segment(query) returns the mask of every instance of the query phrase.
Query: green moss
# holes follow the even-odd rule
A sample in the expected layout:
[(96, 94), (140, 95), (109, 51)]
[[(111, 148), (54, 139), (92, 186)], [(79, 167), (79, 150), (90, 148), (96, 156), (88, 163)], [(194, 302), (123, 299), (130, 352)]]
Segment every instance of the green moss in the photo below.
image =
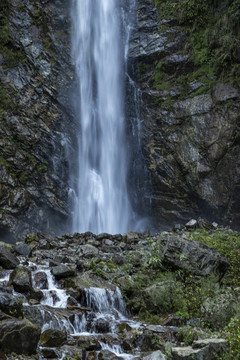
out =
[(23, 2), (19, 2), (19, 4), (18, 4), (16, 9), (20, 12), (24, 12), (25, 8), (25, 4)]
[(8, 0), (1, 0), (0, 9), (0, 52), (3, 56), (4, 58), (4, 66), (7, 67), (13, 67), (17, 66), (20, 62), (24, 62), (26, 61), (26, 57), (24, 52), (16, 48), (11, 38), (11, 29), (10, 29), (8, 21), (10, 9), (10, 1)]
[(19, 179), (21, 181), (19, 182), (26, 183), (28, 179), (28, 175), (26, 171), (25, 171), (21, 172)]
[(240, 4), (238, 0), (228, 0), (217, 2), (214, 0), (205, 0), (201, 1), (195, 0), (181, 0), (177, 1), (165, 0), (156, 0), (155, 4), (159, 9), (159, 17), (164, 18), (175, 18), (189, 35), (186, 50), (191, 53), (191, 58), (196, 67), (208, 67), (208, 74), (213, 73), (219, 78), (227, 79), (234, 83), (239, 82), (240, 73), (239, 58), (239, 30)]
[(36, 171), (39, 173), (42, 173), (47, 172), (48, 168), (48, 162), (45, 161), (44, 163), (40, 163), (37, 167)]
[(136, 73), (139, 78), (141, 76), (145, 73), (146, 69), (146, 64), (144, 62), (140, 61), (139, 61), (137, 65)]
[(7, 93), (6, 89), (2, 86), (0, 84), (0, 115), (3, 115), (4, 112), (8, 110), (13, 110), (15, 108), (15, 104), (13, 103), (12, 98), (14, 95), (10, 88), (10, 92), (12, 92), (12, 97), (11, 96), (11, 95)]
[(10, 168), (11, 166), (4, 158), (4, 157), (0, 155), (0, 165), (5, 167)]
[(34, 234), (28, 233), (30, 234), (27, 234), (24, 238), (25, 243), (28, 245), (32, 244), (30, 243), (34, 241), (35, 241), (36, 237), (36, 235)]

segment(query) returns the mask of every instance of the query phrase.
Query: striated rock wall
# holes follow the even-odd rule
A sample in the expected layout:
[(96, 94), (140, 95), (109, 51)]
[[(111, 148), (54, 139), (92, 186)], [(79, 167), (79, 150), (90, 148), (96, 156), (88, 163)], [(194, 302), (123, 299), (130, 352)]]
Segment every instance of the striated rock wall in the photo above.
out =
[(17, 238), (23, 234), (41, 229), (47, 229), (51, 232), (59, 233), (65, 229), (69, 219), (69, 212), (67, 200), (68, 167), (66, 159), (66, 150), (71, 152), (70, 137), (70, 132), (74, 130), (68, 96), (73, 73), (70, 63), (71, 52), (69, 47), (70, 27), (69, 2), (56, 0), (49, 1), (11, 0), (4, 0), (0, 28), (1, 43), (0, 50), (0, 220), (0, 232), (1, 238)]
[(240, 91), (239, 86), (233, 86), (225, 79), (224, 81), (215, 76), (210, 76), (195, 64), (192, 59), (186, 28), (180, 25), (175, 18), (165, 18), (163, 13), (154, 7), (154, 1), (148, 0), (138, 0), (136, 4), (137, 10), (137, 16), (135, 26), (131, 36), (129, 74), (136, 81), (142, 93), (143, 103), (141, 116), (144, 121), (144, 125), (142, 133), (145, 157), (152, 181), (152, 212), (156, 220), (157, 226), (174, 221), (182, 221), (192, 216), (201, 215), (221, 221), (232, 222), (236, 227), (240, 214), (240, 197), (239, 193), (240, 173), (240, 135), (239, 130), (240, 108)]

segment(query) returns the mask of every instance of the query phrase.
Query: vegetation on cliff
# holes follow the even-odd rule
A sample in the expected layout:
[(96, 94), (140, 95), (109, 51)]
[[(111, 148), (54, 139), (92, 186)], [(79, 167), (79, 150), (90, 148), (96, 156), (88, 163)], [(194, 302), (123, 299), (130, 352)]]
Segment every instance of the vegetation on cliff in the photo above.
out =
[(227, 0), (223, 1), (209, 0), (200, 1), (194, 0), (167, 1), (161, 0), (156, 0), (155, 4), (159, 9), (159, 15), (161, 18), (166, 17), (176, 18), (180, 25), (183, 26), (190, 36), (186, 48), (187, 52), (191, 51), (191, 57), (195, 65), (202, 68), (209, 76), (214, 76), (226, 78), (234, 83), (238, 83), (240, 76), (240, 54), (239, 50), (240, 44), (239, 35), (240, 29), (239, 25), (240, 9), (240, 4), (238, 0)]

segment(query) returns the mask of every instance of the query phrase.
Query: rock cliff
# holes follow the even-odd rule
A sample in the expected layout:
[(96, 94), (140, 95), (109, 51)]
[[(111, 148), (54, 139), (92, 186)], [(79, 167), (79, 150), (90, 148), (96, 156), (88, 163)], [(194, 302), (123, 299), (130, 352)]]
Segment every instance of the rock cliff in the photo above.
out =
[[(128, 73), (138, 86), (138, 97), (134, 98), (143, 103), (137, 109), (142, 119), (141, 139), (143, 158), (139, 151), (139, 141), (133, 140), (136, 149), (132, 153), (132, 170), (139, 175), (136, 182), (130, 173), (130, 186), (135, 189), (132, 196), (136, 208), (140, 207), (153, 214), (156, 228), (201, 215), (238, 225), (240, 210), (239, 186), (240, 174), (239, 119), (239, 83), (233, 85), (228, 79), (211, 75), (195, 64), (189, 44), (189, 32), (173, 15), (169, 16), (154, 5), (165, 2), (149, 0), (136, 0), (135, 24), (130, 38)], [(70, 219), (70, 208), (68, 198), (69, 169), (76, 166), (67, 162), (76, 147), (76, 128), (69, 95), (73, 86), (74, 71), (71, 62), (70, 38), (71, 30), (69, 2), (65, 0), (24, 1), (16, 0), (2, 0), (0, 7), (0, 163), (0, 238), (16, 239), (27, 233), (42, 230), (58, 234), (69, 229)]]
[[(209, 74), (210, 70), (197, 65), (193, 57), (192, 47), (189, 43), (189, 29), (185, 26), (180, 24), (175, 13), (168, 15), (164, 9), (165, 1), (138, 0), (136, 4), (137, 16), (130, 43), (130, 56), (129, 72), (142, 92), (143, 103), (141, 116), (144, 121), (142, 132), (142, 139), (144, 146), (145, 160), (151, 174), (152, 184), (152, 211), (158, 224), (186, 219), (193, 215), (199, 215), (237, 224), (239, 220), (240, 200), (239, 196), (240, 168), (239, 126), (240, 110), (239, 95), (240, 97), (239, 79), (235, 78), (235, 85), (230, 84), (230, 78)], [(153, 6), (158, 3), (158, 9)]]
[(68, 165), (66, 161), (66, 150), (71, 151), (70, 141), (68, 136), (71, 130), (71, 111), (69, 107), (68, 92), (72, 77), (69, 42), (70, 31), (69, 6), (68, 1), (15, 1), (5, 0), (1, 3), (0, 34), (1, 38), (0, 55), (0, 149), (0, 238), (16, 239), (23, 234), (40, 229), (47, 229), (51, 232), (60, 233), (66, 225), (69, 213), (67, 201), (67, 195)]

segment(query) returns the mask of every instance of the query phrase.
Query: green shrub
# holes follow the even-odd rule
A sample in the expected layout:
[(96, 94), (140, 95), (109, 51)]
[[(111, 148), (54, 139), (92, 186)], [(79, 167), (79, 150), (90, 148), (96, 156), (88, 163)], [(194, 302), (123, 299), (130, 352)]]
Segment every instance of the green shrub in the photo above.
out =
[(203, 66), (208, 65), (211, 73), (213, 69), (214, 74), (218, 77), (226, 78), (234, 83), (238, 81), (240, 75), (239, 58), (239, 48), (240, 44), (239, 35), (240, 29), (239, 25), (240, 11), (240, 4), (239, 0), (224, 0), (226, 1), (204, 0), (200, 1), (196, 0), (180, 0), (176, 1), (168, 0), (155, 0), (155, 4), (159, 9), (159, 15), (162, 18), (173, 18), (177, 19), (180, 25), (184, 26), (185, 30), (190, 35), (187, 44), (187, 51), (192, 54), (192, 59), (196, 66)]
[(240, 358), (240, 314), (234, 316), (226, 327), (224, 333), (225, 337), (228, 341), (229, 349), (220, 360), (239, 360)]
[(176, 337), (179, 342), (183, 342), (186, 345), (190, 345), (194, 342), (193, 341), (197, 340), (202, 337), (203, 337), (203, 332), (197, 329), (190, 326), (183, 326), (185, 327), (181, 327), (179, 331), (177, 332)]
[(198, 229), (189, 235), (190, 238), (212, 247), (216, 249), (222, 256), (226, 257), (229, 262), (229, 268), (226, 275), (223, 279), (223, 284), (234, 286), (240, 286), (240, 269), (239, 265), (240, 251), (240, 234), (237, 232), (225, 230), (209, 231), (202, 229)]
[(234, 305), (236, 305), (237, 299), (234, 293), (231, 288), (224, 288), (218, 290), (215, 295), (211, 298), (207, 298), (204, 302), (201, 308), (201, 315), (205, 325), (215, 330), (220, 329), (227, 325), (231, 318), (235, 313)]
[(32, 233), (28, 234), (24, 237), (25, 244), (30, 245), (31, 243), (31, 242), (35, 241), (36, 237), (36, 235), (34, 234), (30, 234)]

